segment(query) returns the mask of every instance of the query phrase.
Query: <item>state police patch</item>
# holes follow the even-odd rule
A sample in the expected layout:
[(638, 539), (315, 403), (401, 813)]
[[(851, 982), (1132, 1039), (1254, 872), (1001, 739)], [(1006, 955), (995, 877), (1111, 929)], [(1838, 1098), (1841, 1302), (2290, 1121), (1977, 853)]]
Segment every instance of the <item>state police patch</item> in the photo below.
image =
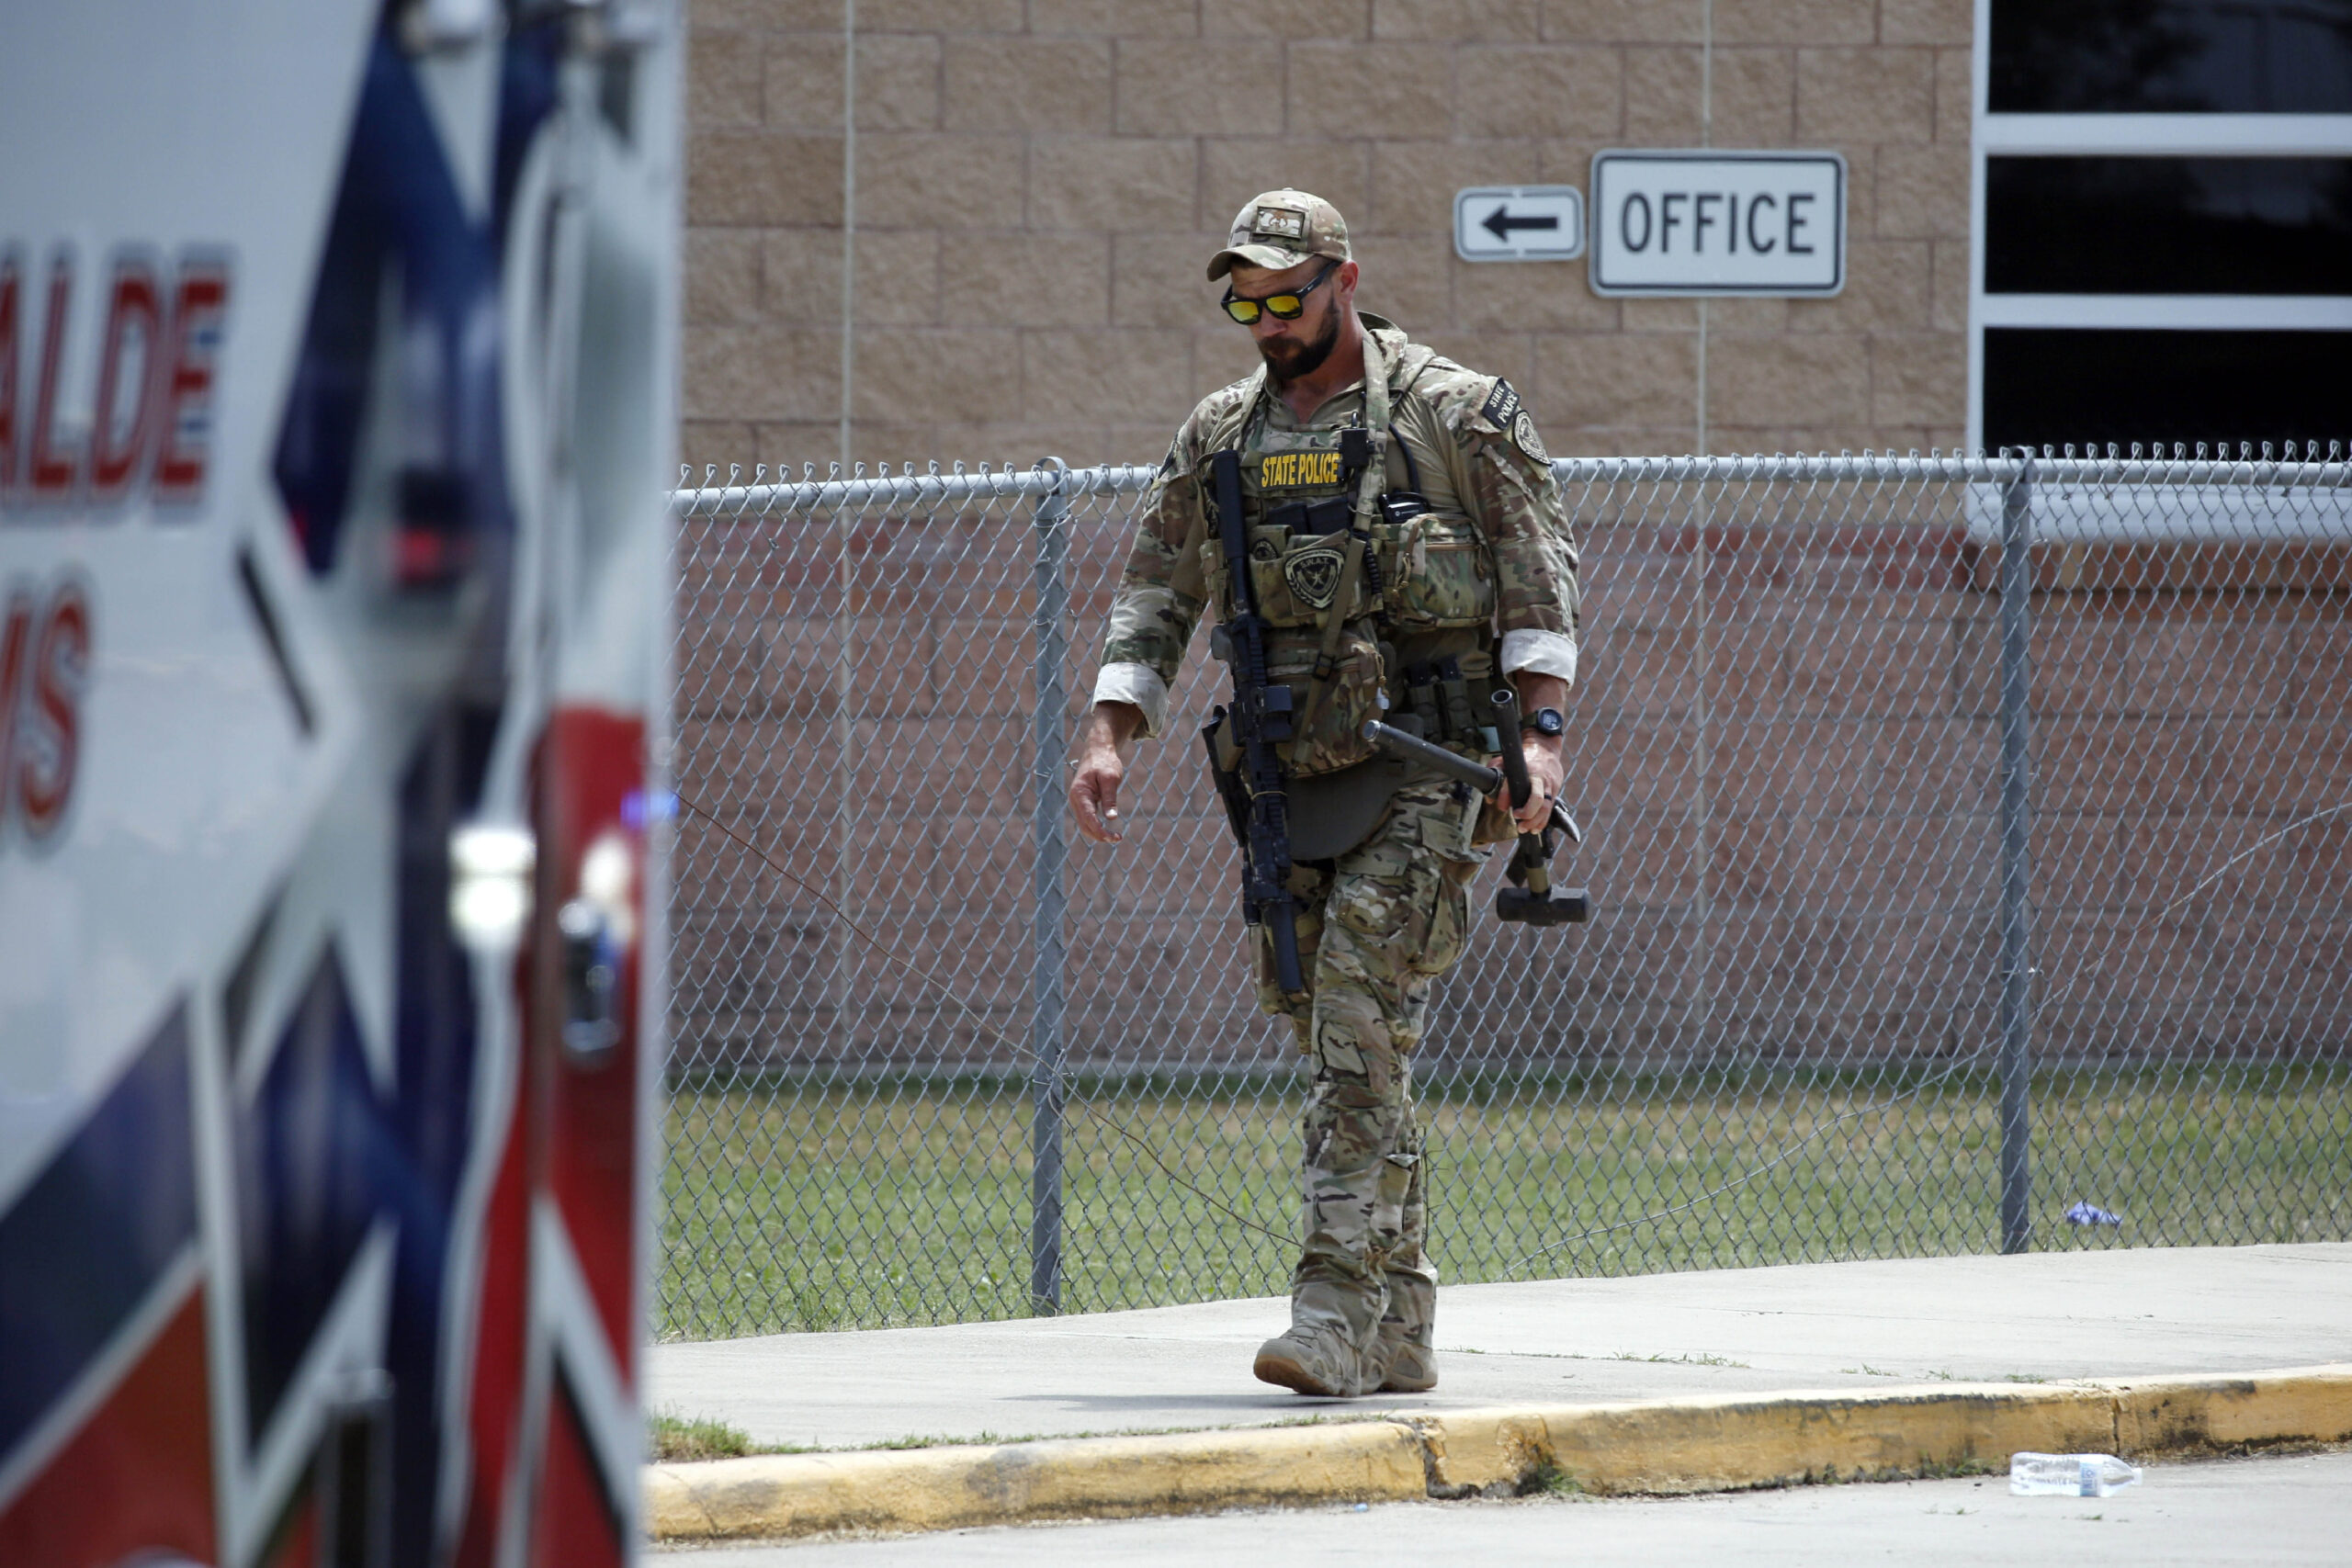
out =
[(1530, 458), (1540, 463), (1549, 463), (1548, 453), (1542, 443), (1531, 415), (1522, 408), (1517, 414), (1510, 426), (1511, 440)]
[(1498, 432), (1510, 432), (1513, 427), (1513, 420), (1522, 407), (1520, 397), (1506, 379), (1498, 378), (1488, 399), (1481, 411), (1482, 417)]

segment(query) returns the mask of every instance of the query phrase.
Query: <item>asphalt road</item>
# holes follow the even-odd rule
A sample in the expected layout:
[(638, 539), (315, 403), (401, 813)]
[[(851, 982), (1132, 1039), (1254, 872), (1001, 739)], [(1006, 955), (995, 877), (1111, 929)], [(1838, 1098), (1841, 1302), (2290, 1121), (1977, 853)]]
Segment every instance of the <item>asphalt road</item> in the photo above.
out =
[(1318, 1564), (1512, 1562), (1784, 1565), (1888, 1562), (1918, 1568), (2014, 1568), (2034, 1562), (2074, 1568), (2159, 1568), (2172, 1564), (2342, 1564), (2352, 1561), (2352, 1450), (2149, 1467), (2141, 1484), (2108, 1499), (2010, 1496), (2005, 1477), (1819, 1487), (1668, 1499), (1535, 1498), (1512, 1502), (1429, 1503), (1018, 1527), (876, 1540), (695, 1549), (648, 1553), (662, 1568), (886, 1568), (898, 1564), (1148, 1565), (1216, 1563), (1217, 1568), (1310, 1568)]

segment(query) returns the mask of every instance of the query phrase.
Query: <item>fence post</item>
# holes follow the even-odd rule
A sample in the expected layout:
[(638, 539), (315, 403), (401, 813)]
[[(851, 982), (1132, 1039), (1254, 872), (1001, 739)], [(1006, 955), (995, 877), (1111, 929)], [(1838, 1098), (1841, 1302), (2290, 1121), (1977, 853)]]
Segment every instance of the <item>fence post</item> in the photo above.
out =
[(1062, 488), (1069, 468), (1058, 457), (1045, 459), (1055, 470), (1054, 485), (1039, 498), (1035, 513), (1035, 703), (1033, 721), (1034, 769), (1035, 915), (1032, 989), (1033, 1207), (1030, 1290), (1032, 1311), (1042, 1315), (1058, 1313), (1061, 1291), (1063, 1045), (1065, 913), (1062, 775), (1066, 750), (1064, 686), (1068, 499)]
[(2029, 898), (2031, 836), (2030, 671), (2031, 565), (2031, 457), (2023, 458), (2004, 496), (1999, 577), (2001, 787), (2000, 903), (2001, 1250), (2006, 1255), (2026, 1251), (2030, 1242), (2029, 1094), (2031, 1023), (2031, 959)]

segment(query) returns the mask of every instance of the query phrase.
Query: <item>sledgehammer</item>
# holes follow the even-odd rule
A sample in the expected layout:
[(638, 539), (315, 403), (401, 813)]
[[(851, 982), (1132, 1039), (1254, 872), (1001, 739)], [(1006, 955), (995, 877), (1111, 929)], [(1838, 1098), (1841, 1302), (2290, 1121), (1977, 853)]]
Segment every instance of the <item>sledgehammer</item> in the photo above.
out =
[[(1499, 921), (1544, 926), (1587, 922), (1591, 903), (1587, 889), (1553, 889), (1548, 866), (1555, 846), (1555, 832), (1564, 832), (1571, 842), (1581, 843), (1581, 829), (1556, 798), (1552, 804), (1549, 819), (1541, 833), (1521, 833), (1507, 874), (1511, 886), (1498, 890), (1494, 909)], [(1368, 721), (1362, 731), (1365, 739), (1389, 755), (1426, 765), (1443, 775), (1489, 795), (1508, 781), (1514, 807), (1527, 801), (1532, 788), (1519, 739), (1519, 709), (1515, 694), (1506, 690), (1492, 694), (1497, 734), (1503, 739), (1500, 770), (1490, 768), (1377, 720)]]

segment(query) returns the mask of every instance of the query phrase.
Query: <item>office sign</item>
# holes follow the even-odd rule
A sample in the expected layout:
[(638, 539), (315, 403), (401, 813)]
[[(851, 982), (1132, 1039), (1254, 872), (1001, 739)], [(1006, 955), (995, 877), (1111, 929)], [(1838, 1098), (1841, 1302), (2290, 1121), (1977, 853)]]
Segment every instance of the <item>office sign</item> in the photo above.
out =
[(1573, 186), (1556, 186), (1467, 187), (1457, 192), (1454, 204), (1454, 244), (1458, 255), (1468, 261), (1566, 260), (1581, 254), (1586, 238), (1582, 193)]
[(1847, 184), (1844, 158), (1834, 152), (1691, 151), (1602, 151), (1593, 158), (1591, 288), (1602, 296), (1677, 295), (1829, 296), (1839, 292), (1844, 281)]

